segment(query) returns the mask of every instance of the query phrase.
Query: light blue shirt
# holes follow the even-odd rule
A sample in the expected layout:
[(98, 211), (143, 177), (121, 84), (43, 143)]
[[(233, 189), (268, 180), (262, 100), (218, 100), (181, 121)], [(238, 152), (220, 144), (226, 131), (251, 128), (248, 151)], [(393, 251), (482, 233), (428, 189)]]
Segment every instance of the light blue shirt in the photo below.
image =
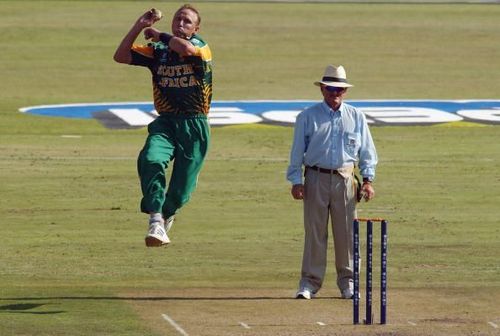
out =
[(307, 108), (298, 115), (295, 124), (294, 137), (290, 157), (290, 163), (287, 170), (287, 178), (293, 185), (302, 183), (302, 166), (315, 166), (330, 169), (352, 166), (357, 163), (361, 174), (363, 178), (374, 179), (377, 160), (377, 154), (369, 128), (364, 114), (353, 106), (343, 103), (337, 111), (332, 110), (324, 101)]

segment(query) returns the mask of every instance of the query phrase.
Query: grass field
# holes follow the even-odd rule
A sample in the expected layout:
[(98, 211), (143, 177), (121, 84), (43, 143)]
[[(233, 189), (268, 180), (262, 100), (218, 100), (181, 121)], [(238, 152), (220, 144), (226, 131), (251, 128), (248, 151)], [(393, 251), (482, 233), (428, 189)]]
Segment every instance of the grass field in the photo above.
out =
[[(339, 299), (332, 262), (319, 298), (308, 302), (292, 300), (299, 276), (302, 248), (301, 204), (292, 200), (284, 177), (293, 128), (261, 125), (214, 128), (210, 153), (192, 201), (181, 212), (170, 237), (174, 242), (166, 249), (147, 249), (142, 245), (147, 223), (138, 210), (139, 189), (135, 167), (136, 156), (143, 144), (146, 130), (107, 130), (94, 120), (74, 120), (19, 114), (19, 107), (42, 104), (151, 100), (150, 81), (146, 72), (112, 63), (114, 49), (137, 16), (154, 5), (169, 14), (180, 3), (99, 1), (0, 1), (0, 41), (4, 49), (0, 56), (0, 175), (0, 335), (183, 335), (167, 319), (173, 319), (188, 335), (499, 335), (500, 266), (499, 189), (500, 144), (499, 127), (465, 123), (423, 127), (372, 127), (380, 159), (375, 186), (377, 198), (360, 206), (359, 213), (389, 218), (389, 324), (385, 326), (351, 326), (351, 302)], [(313, 84), (328, 63), (343, 63), (356, 86), (347, 98), (497, 99), (500, 74), (500, 7), (495, 5), (297, 4), (247, 3), (200, 3), (204, 35), (211, 45), (215, 60), (215, 99), (320, 99)]]

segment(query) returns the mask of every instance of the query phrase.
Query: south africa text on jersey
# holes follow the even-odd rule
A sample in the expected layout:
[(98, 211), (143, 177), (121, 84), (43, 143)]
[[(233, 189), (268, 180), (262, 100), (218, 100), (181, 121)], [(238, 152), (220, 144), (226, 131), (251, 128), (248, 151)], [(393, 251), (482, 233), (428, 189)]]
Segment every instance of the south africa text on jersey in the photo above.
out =
[(157, 75), (162, 76), (158, 84), (162, 87), (173, 87), (177, 88), (182, 87), (189, 87), (197, 85), (197, 82), (192, 65), (190, 64), (183, 64), (179, 65), (171, 65), (173, 66), (163, 65), (159, 66), (157, 71)]

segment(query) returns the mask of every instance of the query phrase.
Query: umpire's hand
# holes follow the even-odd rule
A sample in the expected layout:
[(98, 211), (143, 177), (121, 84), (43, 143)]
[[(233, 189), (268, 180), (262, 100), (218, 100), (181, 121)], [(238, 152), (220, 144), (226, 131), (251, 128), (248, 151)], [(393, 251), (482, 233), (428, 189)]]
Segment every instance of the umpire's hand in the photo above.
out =
[(305, 199), (304, 198), (304, 185), (302, 184), (297, 184), (292, 186), (291, 193), (294, 199), (299, 200)]
[(375, 191), (372, 185), (368, 182), (364, 182), (362, 186), (362, 193), (365, 200), (366, 201), (368, 201), (372, 199), (375, 195)]

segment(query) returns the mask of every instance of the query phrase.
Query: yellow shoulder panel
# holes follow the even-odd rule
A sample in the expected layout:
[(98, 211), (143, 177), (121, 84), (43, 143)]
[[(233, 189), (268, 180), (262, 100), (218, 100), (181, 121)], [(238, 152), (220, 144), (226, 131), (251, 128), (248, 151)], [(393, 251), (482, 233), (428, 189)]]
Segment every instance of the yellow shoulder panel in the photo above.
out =
[(132, 50), (144, 56), (152, 58), (154, 57), (153, 52), (153, 48), (148, 46), (142, 45), (135, 45), (135, 43), (132, 47)]
[(205, 61), (210, 61), (212, 60), (212, 56), (211, 51), (208, 45), (206, 45), (202, 47), (195, 47), (197, 52), (195, 53), (199, 56)]

